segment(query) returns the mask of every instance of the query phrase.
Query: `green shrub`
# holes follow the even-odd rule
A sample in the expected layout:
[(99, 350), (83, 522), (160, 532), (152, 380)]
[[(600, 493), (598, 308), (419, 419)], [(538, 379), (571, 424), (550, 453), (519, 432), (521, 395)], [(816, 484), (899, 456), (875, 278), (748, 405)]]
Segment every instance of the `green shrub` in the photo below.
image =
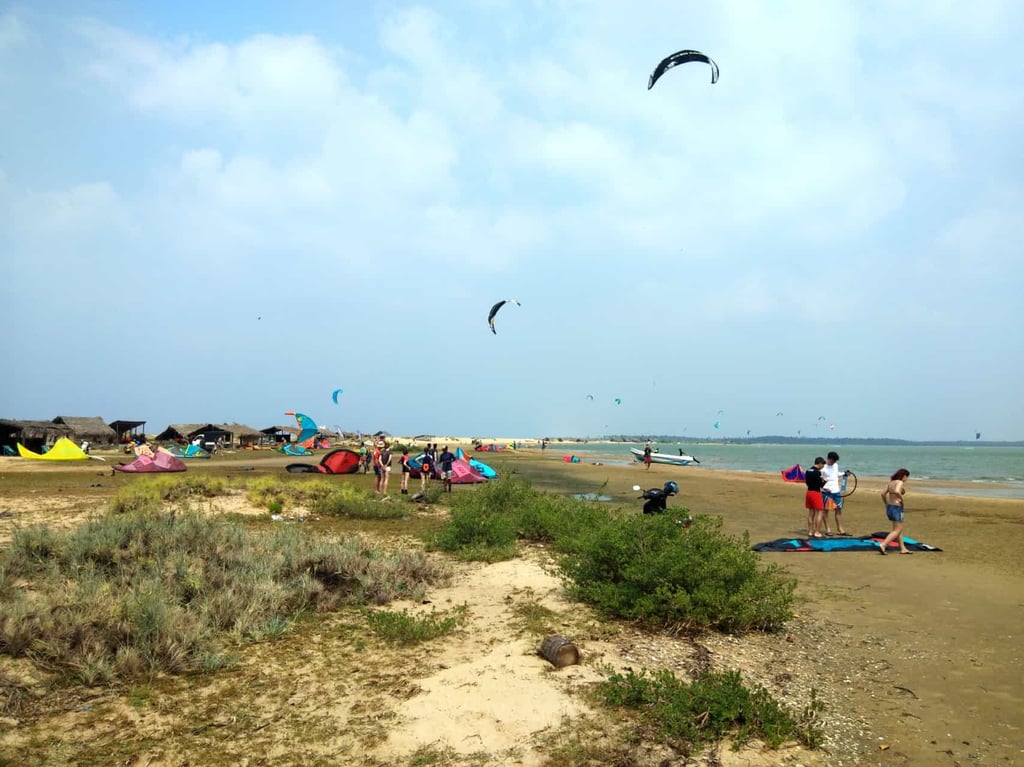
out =
[(790, 618), (795, 581), (781, 576), (778, 566), (763, 568), (745, 536), (738, 540), (721, 533), (721, 519), (701, 516), (689, 527), (679, 523), (675, 514), (653, 516), (605, 517), (604, 523), (575, 528), (571, 534), (558, 540), (560, 570), (569, 583), (569, 593), (612, 616), (678, 628), (714, 628), (725, 631), (777, 630)]
[(109, 510), (119, 513), (132, 513), (158, 510), (164, 502), (173, 502), (191, 498), (210, 498), (226, 494), (230, 490), (228, 482), (223, 478), (202, 474), (187, 474), (173, 477), (140, 477), (118, 490), (110, 501)]
[(406, 610), (400, 612), (390, 611), (368, 611), (365, 616), (369, 627), (378, 635), (390, 643), (405, 646), (416, 644), (449, 634), (465, 622), (467, 611), (466, 604), (456, 608), (452, 614), (440, 615), (433, 613), (421, 617), (412, 615)]
[(578, 526), (588, 526), (594, 518), (603, 518), (608, 513), (589, 504), (534, 490), (527, 479), (514, 476), (498, 481), (493, 481), (469, 491), (452, 495), (451, 517), (430, 542), (431, 547), (455, 553), (461, 558), (494, 561), (511, 558), (515, 553), (515, 542), (520, 539), (537, 542), (556, 541)]
[(275, 527), (273, 531), (250, 532), (237, 522), (203, 516), (191, 511), (171, 511), (111, 514), (65, 532), (36, 527), (15, 530), (10, 547), (0, 552), (0, 651), (14, 657), (27, 656), (48, 669), (61, 670), (85, 684), (104, 684), (157, 672), (184, 673), (218, 668), (231, 661), (220, 649), (220, 640), (226, 632), (238, 639), (266, 639), (281, 635), (305, 611), (331, 609), (340, 605), (382, 604), (399, 596), (422, 600), (427, 585), (443, 580), (446, 574), (421, 551), (382, 552), (360, 537), (336, 541), (308, 537), (296, 526)]
[(811, 706), (798, 718), (784, 708), (762, 687), (746, 688), (737, 670), (721, 673), (707, 672), (688, 684), (666, 670), (650, 674), (630, 670), (624, 674), (612, 674), (598, 688), (598, 695), (606, 705), (624, 707), (637, 711), (644, 725), (687, 755), (696, 747), (732, 735), (734, 749), (754, 738), (762, 739), (770, 748), (777, 748), (787, 742), (797, 741), (814, 748), (821, 743), (821, 731), (814, 719), (819, 708), (813, 695)]

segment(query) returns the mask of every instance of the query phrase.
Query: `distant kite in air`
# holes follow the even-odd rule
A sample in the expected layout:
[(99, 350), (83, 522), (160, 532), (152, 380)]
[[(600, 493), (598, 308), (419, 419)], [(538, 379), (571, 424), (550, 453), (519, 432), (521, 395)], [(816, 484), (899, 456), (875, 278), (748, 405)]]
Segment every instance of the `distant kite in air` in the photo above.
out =
[(668, 56), (661, 61), (649, 77), (648, 90), (650, 90), (662, 75), (670, 69), (681, 64), (692, 62), (701, 62), (709, 64), (711, 68), (711, 84), (716, 83), (719, 77), (719, 70), (717, 65), (712, 59), (702, 52), (694, 50), (682, 50)]
[(593, 400), (594, 400), (594, 396), (592, 394), (588, 394), (587, 396), (586, 394), (586, 399)]
[(780, 411), (776, 413), (776, 415), (777, 417), (782, 416), (784, 415), (782, 411)]
[(514, 299), (505, 299), (494, 304), (490, 310), (487, 320), (492, 333), (496, 335), (496, 330), (494, 324), (495, 317), (499, 310), (507, 303), (514, 303), (518, 306), (521, 306), (520, 302)]
[(622, 399), (620, 398), (615, 398), (614, 401), (617, 405), (621, 405), (622, 401)]
[(338, 400), (339, 396), (343, 393), (343, 389), (340, 388), (333, 391), (332, 395), (332, 399), (334, 404), (338, 404)]

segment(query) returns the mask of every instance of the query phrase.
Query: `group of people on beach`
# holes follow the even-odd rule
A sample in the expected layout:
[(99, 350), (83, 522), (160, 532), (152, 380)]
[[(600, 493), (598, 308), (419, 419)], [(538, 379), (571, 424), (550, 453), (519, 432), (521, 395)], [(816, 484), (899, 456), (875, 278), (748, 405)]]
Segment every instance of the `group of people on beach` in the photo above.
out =
[[(363, 473), (368, 473), (371, 468), (376, 477), (374, 494), (386, 495), (392, 470), (393, 452), (389, 443), (381, 438), (370, 450), (364, 444), (359, 449)], [(421, 493), (426, 490), (427, 482), (435, 472), (435, 467), (439, 467), (439, 475), (443, 482), (445, 491), (452, 492), (453, 466), (456, 456), (446, 445), (438, 455), (438, 445), (428, 443), (419, 462), (418, 472), (421, 480)], [(402, 447), (399, 461), (401, 468), (401, 479), (400, 490), (401, 494), (408, 494), (409, 479), (414, 467), (410, 465), (409, 447)]]
[[(807, 490), (805, 496), (808, 536), (812, 539), (835, 535), (843, 536), (848, 535), (842, 524), (843, 498), (841, 488), (842, 478), (846, 475), (839, 467), (839, 454), (830, 450), (825, 458), (816, 457), (813, 466), (804, 473)], [(906, 548), (903, 536), (905, 481), (911, 475), (908, 469), (900, 468), (892, 475), (881, 496), (886, 508), (886, 515), (892, 525), (892, 530), (879, 545), (881, 554), (886, 555), (888, 546), (897, 540), (900, 554), (913, 553)], [(835, 534), (829, 524), (829, 509), (834, 514)]]

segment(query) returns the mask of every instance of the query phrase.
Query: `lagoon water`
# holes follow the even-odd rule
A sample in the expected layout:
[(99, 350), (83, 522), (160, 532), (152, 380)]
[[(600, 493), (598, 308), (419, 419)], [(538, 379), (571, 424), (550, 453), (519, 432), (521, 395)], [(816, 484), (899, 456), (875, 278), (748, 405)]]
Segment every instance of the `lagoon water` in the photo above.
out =
[[(924, 480), (919, 489), (927, 490), (927, 480), (934, 480), (972, 483), (975, 487), (960, 489), (956, 493), (997, 497), (1024, 498), (1024, 447), (998, 446), (866, 445), (846, 444), (834, 448), (840, 455), (840, 468), (853, 470), (858, 476), (886, 477), (902, 466), (910, 470), (912, 480)], [(664, 443), (655, 444), (655, 449), (664, 453), (676, 454), (680, 450), (698, 459), (701, 467), (756, 472), (778, 472), (797, 463), (807, 469), (817, 455), (824, 456), (830, 448), (819, 444), (786, 444)], [(630, 447), (642, 447), (643, 443), (597, 443), (553, 442), (546, 448), (556, 454), (577, 455), (584, 461), (633, 462)]]

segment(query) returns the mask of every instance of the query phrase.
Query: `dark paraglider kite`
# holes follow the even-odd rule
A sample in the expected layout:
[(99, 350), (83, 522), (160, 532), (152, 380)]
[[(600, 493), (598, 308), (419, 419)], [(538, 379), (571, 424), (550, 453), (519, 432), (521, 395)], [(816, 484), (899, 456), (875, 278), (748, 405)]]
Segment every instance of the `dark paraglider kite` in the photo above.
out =
[(661, 61), (649, 77), (648, 90), (650, 90), (662, 75), (670, 69), (681, 64), (692, 62), (700, 62), (707, 63), (711, 68), (711, 84), (716, 83), (719, 77), (719, 70), (717, 65), (712, 59), (702, 52), (694, 50), (682, 50), (668, 56)]
[(516, 299), (505, 299), (498, 302), (492, 306), (488, 315), (487, 321), (492, 333), (496, 335), (496, 330), (494, 324), (495, 317), (500, 309), (507, 303), (513, 303), (520, 307), (521, 305)]

